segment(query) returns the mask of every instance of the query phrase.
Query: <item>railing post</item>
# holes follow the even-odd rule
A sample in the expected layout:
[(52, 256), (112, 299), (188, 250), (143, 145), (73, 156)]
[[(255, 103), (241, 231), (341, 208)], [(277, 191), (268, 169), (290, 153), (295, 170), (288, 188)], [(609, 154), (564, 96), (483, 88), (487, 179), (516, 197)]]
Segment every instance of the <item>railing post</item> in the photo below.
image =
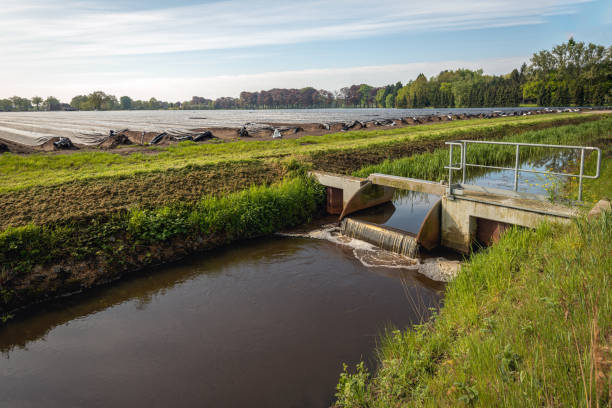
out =
[(452, 168), (453, 148), (453, 144), (450, 144), (449, 163), (449, 178), (448, 182), (449, 188), (449, 194), (452, 195)]
[(463, 169), (462, 170), (462, 184), (465, 184), (466, 180), (466, 163), (467, 149), (467, 145), (465, 141), (464, 140), (462, 147), (462, 159), (461, 164)]
[(514, 185), (514, 191), (518, 191), (518, 183), (519, 163), (519, 153), (520, 145), (516, 143), (515, 162), (515, 166)]
[(582, 201), (582, 186), (583, 182), (584, 166), (584, 148), (581, 148), (580, 167), (579, 182), (578, 197), (578, 201)]

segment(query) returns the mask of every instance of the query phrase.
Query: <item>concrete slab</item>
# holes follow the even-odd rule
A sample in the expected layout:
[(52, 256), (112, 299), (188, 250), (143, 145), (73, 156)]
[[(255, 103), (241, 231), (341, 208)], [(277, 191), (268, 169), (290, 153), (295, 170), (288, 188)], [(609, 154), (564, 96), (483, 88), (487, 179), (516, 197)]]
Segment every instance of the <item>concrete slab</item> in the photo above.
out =
[(444, 195), (447, 188), (446, 184), (437, 183), (435, 182), (410, 178), (374, 173), (367, 178), (374, 184), (392, 187), (399, 189), (414, 191), (438, 195)]

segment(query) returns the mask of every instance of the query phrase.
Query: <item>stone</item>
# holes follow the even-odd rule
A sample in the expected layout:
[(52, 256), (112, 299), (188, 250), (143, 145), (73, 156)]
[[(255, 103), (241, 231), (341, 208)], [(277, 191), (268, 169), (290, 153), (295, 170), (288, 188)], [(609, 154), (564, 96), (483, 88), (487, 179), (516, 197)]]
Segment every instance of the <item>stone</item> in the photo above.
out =
[(241, 137), (249, 137), (249, 133), (246, 128), (247, 127), (243, 126), (238, 130), (238, 135)]
[(608, 211), (608, 212), (612, 211), (612, 206), (610, 200), (606, 198), (603, 198), (605, 199), (601, 199), (589, 212), (587, 218), (590, 219), (594, 219), (594, 218), (599, 216), (604, 212)]

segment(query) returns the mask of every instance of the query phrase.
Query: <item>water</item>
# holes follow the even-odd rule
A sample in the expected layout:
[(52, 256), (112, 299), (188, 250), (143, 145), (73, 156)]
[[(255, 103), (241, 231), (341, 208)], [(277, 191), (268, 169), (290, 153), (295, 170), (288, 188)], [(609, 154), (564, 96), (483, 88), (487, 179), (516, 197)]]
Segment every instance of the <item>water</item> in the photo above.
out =
[(513, 107), (515, 108), (454, 108), (432, 109), (298, 109), (254, 110), (154, 111), (118, 111), (38, 112), (0, 112), (0, 138), (28, 145), (39, 145), (53, 137), (61, 136), (70, 138), (75, 142), (85, 144), (97, 144), (109, 134), (109, 130), (117, 130), (126, 129), (150, 132), (183, 132), (199, 128), (222, 127), (239, 127), (249, 122), (264, 123), (320, 123), (347, 122), (353, 120), (398, 119), (404, 117), (422, 116), (444, 114), (471, 114), (490, 113), (495, 111), (506, 112), (525, 112), (535, 110), (532, 108)]
[[(564, 183), (568, 180), (568, 178), (549, 174), (531, 173), (519, 173), (518, 191), (538, 195), (549, 196)], [(477, 185), (485, 187), (507, 190), (513, 190), (515, 173), (514, 170), (497, 170), (493, 171), (489, 171), (484, 174), (470, 177), (470, 172), (467, 173), (467, 177), (466, 184)], [(520, 169), (539, 171), (550, 171), (562, 173), (569, 162), (575, 158), (575, 153), (569, 152), (555, 154), (551, 157), (539, 160), (530, 160), (521, 164)], [(458, 172), (454, 177), (459, 177), (454, 180), (460, 181), (460, 176)], [(512, 167), (508, 165), (505, 167)]]
[(405, 328), (428, 317), (429, 307), (438, 307), (443, 286), (409, 270), (364, 266), (354, 255), (352, 248), (314, 239), (273, 237), (239, 244), (226, 249), (212, 252), (82, 295), (45, 305), (0, 328), (0, 406), (90, 407), (203, 406), (325, 407), (330, 405), (342, 363), (354, 363), (364, 358), (371, 362), (378, 336), (388, 323)]
[(360, 211), (349, 216), (354, 219), (374, 223), (408, 232), (416, 235), (418, 232), (427, 214), (433, 205), (441, 198), (437, 195), (403, 190), (396, 190), (393, 201), (384, 205)]

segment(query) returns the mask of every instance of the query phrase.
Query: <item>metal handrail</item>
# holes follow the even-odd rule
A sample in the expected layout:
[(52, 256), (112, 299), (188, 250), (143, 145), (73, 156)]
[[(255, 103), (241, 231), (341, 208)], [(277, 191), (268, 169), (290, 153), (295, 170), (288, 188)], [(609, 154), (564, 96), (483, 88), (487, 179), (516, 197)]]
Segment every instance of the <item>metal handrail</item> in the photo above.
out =
[[(452, 174), (453, 170), (462, 170), (462, 183), (465, 184), (466, 174), (467, 167), (476, 167), (500, 170), (512, 170), (515, 172), (514, 179), (514, 191), (518, 191), (519, 173), (521, 172), (547, 174), (571, 178), (571, 177), (579, 179), (578, 201), (582, 201), (582, 191), (583, 179), (596, 179), (600, 177), (601, 157), (601, 151), (598, 147), (541, 144), (510, 142), (482, 141), (476, 140), (459, 140), (445, 143), (449, 146), (449, 165), (444, 168), (449, 170), (449, 193), (452, 193)], [(538, 147), (580, 150), (580, 171), (578, 174), (524, 169), (520, 169), (520, 148), (524, 146), (527, 147)], [(483, 144), (498, 145), (515, 146), (515, 162), (514, 167), (508, 167), (481, 165), (466, 162), (468, 144)], [(584, 161), (585, 151), (597, 151), (597, 156), (596, 175), (584, 175)], [(460, 146), (461, 152), (460, 163), (457, 165), (452, 162), (454, 146)]]

